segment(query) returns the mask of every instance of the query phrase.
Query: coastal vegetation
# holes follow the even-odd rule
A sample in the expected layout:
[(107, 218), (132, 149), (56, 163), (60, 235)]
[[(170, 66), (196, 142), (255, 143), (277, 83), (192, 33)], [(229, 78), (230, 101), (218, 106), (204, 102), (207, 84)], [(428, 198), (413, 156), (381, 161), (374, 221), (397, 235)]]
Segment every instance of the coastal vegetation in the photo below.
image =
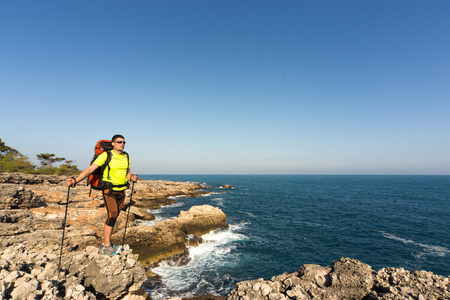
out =
[[(81, 172), (76, 165), (73, 165), (74, 160), (68, 160), (62, 157), (57, 157), (55, 154), (47, 153), (36, 154), (37, 159), (41, 161), (40, 166), (36, 166), (29, 160), (28, 156), (24, 155), (17, 150), (7, 145), (0, 138), (0, 172), (19, 172), (31, 174), (48, 174), (69, 175), (67, 176), (78, 174)], [(58, 166), (53, 165), (58, 163), (62, 163)]]

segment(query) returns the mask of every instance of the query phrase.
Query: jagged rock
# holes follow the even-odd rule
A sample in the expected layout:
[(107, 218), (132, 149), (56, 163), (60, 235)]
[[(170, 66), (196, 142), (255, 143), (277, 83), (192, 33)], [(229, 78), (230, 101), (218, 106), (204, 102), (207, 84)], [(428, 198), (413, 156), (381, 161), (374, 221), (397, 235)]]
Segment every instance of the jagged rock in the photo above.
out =
[(307, 264), (303, 265), (298, 272), (284, 273), (267, 281), (262, 279), (244, 281), (237, 284), (235, 289), (230, 292), (227, 299), (231, 300), (244, 299), (250, 300), (269, 299), (311, 299), (326, 300), (331, 299), (342, 300), (346, 299), (363, 300), (370, 300), (381, 299), (385, 300), (418, 299), (450, 299), (449, 284), (450, 278), (436, 275), (430, 272), (422, 271), (412, 272), (394, 268), (384, 268), (375, 273), (370, 266), (353, 259), (342, 258), (338, 261), (334, 262), (333, 267), (325, 267)]
[(423, 271), (424, 270), (411, 272), (402, 268), (383, 268), (374, 274), (374, 285), (372, 290), (366, 300), (383, 299), (381, 300), (395, 299), (450, 299), (450, 293), (449, 289), (450, 277), (446, 277), (435, 275), (431, 272)]
[(235, 289), (229, 293), (228, 299), (250, 299), (254, 300), (263, 299), (341, 299), (362, 299), (367, 295), (373, 285), (372, 272), (371, 267), (356, 260), (345, 258), (341, 258), (341, 260), (335, 262), (333, 267), (323, 267), (316, 265), (303, 265), (298, 272), (286, 273), (273, 278), (269, 282), (261, 279), (250, 281), (245, 281), (237, 284)]
[(126, 245), (115, 255), (111, 256), (101, 255), (98, 247), (87, 247), (83, 252), (73, 255), (69, 260), (65, 260), (62, 269), (68, 268), (69, 274), (74, 274), (83, 283), (86, 288), (91, 288), (95, 290), (97, 294), (101, 294), (110, 299), (116, 299), (125, 295), (130, 292), (137, 292), (145, 279), (147, 279), (144, 269), (138, 262), (138, 255), (133, 255), (128, 245)]
[(42, 202), (40, 197), (30, 189), (26, 189), (22, 186), (15, 185), (9, 184), (0, 184), (0, 209), (12, 209), (27, 208), (31, 208), (39, 206)]
[(15, 247), (11, 247), (0, 253), (0, 264), (1, 268), (0, 275), (0, 299), (97, 299), (101, 298), (116, 299), (128, 297), (124, 299), (145, 299), (131, 294), (139, 290), (142, 284), (147, 277), (143, 267), (139, 264), (137, 255), (133, 253), (127, 245), (121, 248), (118, 255), (110, 256), (102, 255), (99, 248), (89, 247), (83, 251), (65, 256), (62, 261), (61, 270), (58, 269), (58, 255), (30, 250), (23, 244)]
[(32, 217), (32, 213), (29, 210), (25, 209), (16, 209), (12, 210), (0, 210), (0, 223), (17, 223), (22, 220), (28, 218)]

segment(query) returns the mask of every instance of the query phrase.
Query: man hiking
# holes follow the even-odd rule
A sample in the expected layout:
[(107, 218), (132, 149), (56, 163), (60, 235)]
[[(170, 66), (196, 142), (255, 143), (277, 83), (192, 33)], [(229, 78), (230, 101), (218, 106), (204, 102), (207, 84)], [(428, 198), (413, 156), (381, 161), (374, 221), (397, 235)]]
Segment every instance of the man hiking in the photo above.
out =
[(111, 244), (111, 237), (114, 226), (121, 210), (124, 204), (125, 196), (125, 191), (127, 188), (128, 181), (137, 182), (137, 175), (130, 172), (129, 156), (123, 151), (125, 146), (125, 138), (121, 135), (114, 135), (111, 141), (113, 148), (108, 155), (109, 151), (105, 151), (98, 156), (89, 167), (88, 167), (75, 178), (74, 177), (67, 179), (66, 186), (75, 187), (77, 183), (81, 181), (87, 177), (106, 162), (109, 154), (111, 158), (107, 166), (104, 170), (102, 180), (105, 184), (106, 188), (102, 190), (103, 197), (107, 211), (107, 218), (104, 227), (104, 232), (103, 243), (101, 247), (103, 254), (108, 255), (113, 255), (117, 252), (118, 246)]

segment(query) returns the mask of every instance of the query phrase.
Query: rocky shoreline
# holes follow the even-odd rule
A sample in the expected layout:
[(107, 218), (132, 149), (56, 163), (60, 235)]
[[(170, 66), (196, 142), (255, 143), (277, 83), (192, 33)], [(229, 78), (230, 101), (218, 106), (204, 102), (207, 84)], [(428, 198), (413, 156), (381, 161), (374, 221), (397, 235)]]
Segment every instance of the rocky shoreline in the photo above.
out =
[[(75, 188), (68, 189), (65, 185), (66, 176), (46, 175), (32, 175), (17, 173), (1, 173), (0, 178), (0, 299), (127, 299), (142, 300), (148, 298), (144, 291), (145, 283), (156, 276), (150, 269), (160, 261), (169, 259), (178, 264), (189, 263), (188, 246), (202, 243), (201, 235), (217, 229), (227, 228), (226, 215), (219, 209), (208, 205), (194, 206), (188, 211), (181, 212), (178, 218), (158, 222), (153, 226), (135, 226), (135, 220), (153, 220), (154, 218), (147, 210), (174, 203), (172, 196), (185, 195), (189, 197), (201, 196), (207, 193), (200, 184), (184, 182), (156, 181), (139, 180), (134, 186), (133, 201), (128, 220), (125, 245), (120, 247), (119, 254), (111, 257), (102, 255), (99, 249), (101, 243), (105, 210), (100, 192), (94, 191), (89, 196), (89, 188), (83, 183)], [(240, 282), (226, 297), (206, 295), (195, 299), (395, 299), (450, 299), (449, 284), (450, 278), (423, 271), (410, 271), (394, 268), (386, 268), (376, 271), (364, 263), (347, 258), (342, 258), (331, 266), (303, 265), (298, 272), (283, 273), (268, 280), (259, 279)], [(112, 240), (117, 244), (122, 244), (127, 214), (123, 212), (118, 219)], [(67, 198), (69, 201), (60, 269), (59, 264), (63, 223)]]
[(237, 283), (236, 288), (232, 290), (226, 299), (230, 300), (271, 299), (283, 300), (294, 299), (331, 299), (335, 300), (352, 299), (373, 300), (377, 299), (390, 300), (404, 299), (415, 300), (438, 300), (450, 299), (450, 293), (449, 289), (450, 277), (439, 276), (427, 271), (408, 271), (401, 268), (383, 268), (377, 271), (372, 270), (371, 266), (350, 258), (342, 258), (338, 261), (334, 261), (333, 266), (323, 267), (318, 265), (306, 264), (300, 267), (299, 272), (284, 273), (274, 277), (270, 280), (257, 279)]
[[(103, 228), (106, 212), (100, 191), (91, 192), (84, 182), (75, 188), (68, 188), (65, 184), (67, 177), (52, 175), (33, 175), (17, 173), (1, 173), (0, 178), (0, 299), (147, 299), (141, 285), (150, 277), (155, 276), (150, 268), (162, 260), (170, 259), (179, 263), (188, 263), (189, 257), (187, 247), (201, 243), (201, 235), (220, 228), (227, 228), (226, 216), (220, 209), (205, 205), (192, 207), (187, 211), (181, 212), (178, 218), (158, 222), (153, 226), (135, 226), (135, 220), (155, 220), (148, 210), (175, 203), (172, 196), (198, 197), (208, 193), (198, 183), (139, 180), (134, 186), (133, 201), (128, 218), (126, 237), (126, 245), (120, 248), (119, 254), (111, 257), (102, 255), (99, 249), (102, 240)], [(126, 206), (117, 221), (112, 240), (115, 244), (122, 244), (127, 216)], [(59, 264), (62, 234), (67, 199), (67, 216), (60, 270)], [(131, 190), (128, 188), (125, 206), (129, 203)]]

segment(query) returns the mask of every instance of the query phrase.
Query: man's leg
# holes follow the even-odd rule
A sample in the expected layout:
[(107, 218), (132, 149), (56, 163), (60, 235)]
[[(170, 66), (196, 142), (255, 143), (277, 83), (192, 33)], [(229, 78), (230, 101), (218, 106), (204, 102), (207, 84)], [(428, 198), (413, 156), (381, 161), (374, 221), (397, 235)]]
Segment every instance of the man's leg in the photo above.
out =
[(104, 200), (108, 215), (108, 217), (104, 226), (104, 233), (103, 246), (110, 245), (112, 232), (116, 221), (121, 209), (123, 206), (125, 198), (125, 191), (117, 192), (113, 191), (112, 193), (107, 193), (110, 191), (106, 190), (103, 193)]
[(113, 227), (105, 224), (104, 227), (104, 234), (103, 245), (108, 245), (111, 241), (111, 237), (113, 229)]

